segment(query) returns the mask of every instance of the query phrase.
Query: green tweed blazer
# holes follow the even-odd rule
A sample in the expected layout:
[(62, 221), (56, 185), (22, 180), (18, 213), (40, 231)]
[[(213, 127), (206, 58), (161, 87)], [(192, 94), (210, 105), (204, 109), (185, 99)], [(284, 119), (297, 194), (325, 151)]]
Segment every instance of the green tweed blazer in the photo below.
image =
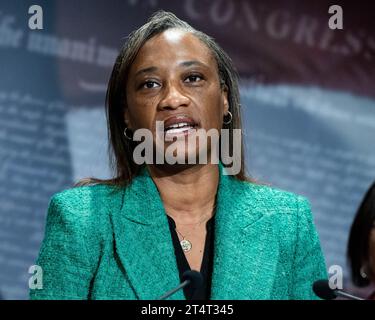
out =
[[(103, 185), (84, 186), (63, 191), (53, 196), (49, 206), (44, 237), (36, 264), (43, 268), (43, 289), (30, 289), (30, 299), (155, 299), (179, 284), (179, 274), (167, 217), (158, 190), (146, 168), (128, 187), (121, 189)], [(303, 197), (267, 186), (240, 181), (223, 173), (224, 169), (220, 163), (220, 175), (215, 222), (214, 257), (212, 280), (211, 299), (317, 299), (311, 286), (316, 279), (327, 278), (326, 268), (318, 236), (314, 226), (308, 201)], [(169, 299), (185, 299), (183, 292), (179, 291)]]

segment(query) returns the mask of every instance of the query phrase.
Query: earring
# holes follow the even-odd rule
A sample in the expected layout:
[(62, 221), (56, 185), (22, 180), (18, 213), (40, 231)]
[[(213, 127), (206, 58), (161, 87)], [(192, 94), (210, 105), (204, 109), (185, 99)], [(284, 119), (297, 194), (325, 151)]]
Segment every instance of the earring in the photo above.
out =
[(368, 276), (366, 272), (365, 273), (365, 268), (363, 265), (360, 269), (360, 274), (362, 278), (366, 279)]
[(132, 140), (132, 137), (128, 136), (127, 133), (127, 129), (129, 128), (125, 128), (123, 133), (126, 139), (131, 140)]
[(230, 117), (231, 118), (227, 121), (223, 121), (223, 123), (227, 125), (231, 123), (233, 118), (232, 114), (229, 110), (228, 113)]

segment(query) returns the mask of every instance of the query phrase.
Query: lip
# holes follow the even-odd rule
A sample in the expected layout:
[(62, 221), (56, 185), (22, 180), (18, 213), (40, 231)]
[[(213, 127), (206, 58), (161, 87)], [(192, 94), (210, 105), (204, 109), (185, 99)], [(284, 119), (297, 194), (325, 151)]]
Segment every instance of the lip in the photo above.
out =
[[(173, 137), (182, 136), (186, 136), (192, 134), (199, 126), (199, 122), (192, 117), (188, 115), (184, 114), (179, 114), (181, 115), (174, 115), (164, 119), (164, 138), (167, 138), (167, 140), (171, 139)], [(185, 123), (191, 126), (192, 127), (187, 127), (179, 130), (178, 128), (172, 129), (171, 128), (170, 132), (166, 131), (166, 128), (179, 123)]]
[(197, 120), (190, 116), (185, 114), (181, 114), (179, 115), (175, 115), (164, 119), (164, 127), (165, 129), (173, 125), (181, 123), (186, 123), (192, 126), (194, 129), (198, 127), (199, 124)]

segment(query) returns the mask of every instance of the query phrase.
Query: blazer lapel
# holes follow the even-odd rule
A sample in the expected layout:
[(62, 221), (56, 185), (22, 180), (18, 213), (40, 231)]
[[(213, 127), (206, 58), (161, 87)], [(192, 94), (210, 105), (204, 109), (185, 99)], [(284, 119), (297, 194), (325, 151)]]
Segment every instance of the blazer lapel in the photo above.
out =
[(272, 219), (269, 219), (264, 206), (254, 187), (250, 189), (248, 184), (237, 180), (231, 176), (222, 175), (223, 166), (221, 168), (221, 175), (217, 198), (217, 205), (215, 231), (214, 263), (212, 279), (211, 299), (269, 299), (272, 293), (273, 281), (278, 259), (278, 243), (272, 225)]
[[(156, 299), (163, 294), (178, 285), (180, 281), (172, 239), (170, 234), (168, 222), (159, 193), (147, 170), (145, 168), (141, 174), (134, 179), (132, 184), (125, 188), (122, 210), (113, 213), (112, 219), (115, 236), (115, 250), (121, 262), (135, 292), (139, 299)], [(185, 299), (182, 290), (174, 294), (170, 299)]]
[[(220, 164), (220, 179), (217, 197), (215, 228), (214, 264), (212, 277), (211, 294), (211, 299), (266, 299), (270, 297), (273, 284), (273, 275), (277, 266), (278, 256), (278, 243), (272, 225), (272, 221), (264, 210), (261, 198), (253, 187), (234, 178), (223, 174), (224, 167)], [(158, 191), (148, 172), (145, 168), (125, 190), (122, 209), (112, 213), (111, 217), (114, 229), (115, 247), (115, 252), (136, 294), (138, 299), (155, 299), (176, 286), (180, 283), (179, 274), (173, 244), (165, 211)], [(181, 290), (169, 298), (181, 300), (186, 298)]]

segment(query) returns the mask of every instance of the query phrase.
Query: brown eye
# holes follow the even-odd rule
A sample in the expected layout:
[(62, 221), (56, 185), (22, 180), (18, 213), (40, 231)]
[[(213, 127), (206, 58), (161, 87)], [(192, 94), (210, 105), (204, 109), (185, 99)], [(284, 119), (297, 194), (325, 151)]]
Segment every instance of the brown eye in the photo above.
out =
[(141, 88), (150, 89), (156, 88), (156, 87), (160, 86), (157, 82), (153, 81), (148, 81), (144, 82), (141, 86)]
[(199, 75), (192, 75), (188, 76), (185, 80), (185, 82), (198, 82), (204, 79), (203, 78), (203, 77)]

